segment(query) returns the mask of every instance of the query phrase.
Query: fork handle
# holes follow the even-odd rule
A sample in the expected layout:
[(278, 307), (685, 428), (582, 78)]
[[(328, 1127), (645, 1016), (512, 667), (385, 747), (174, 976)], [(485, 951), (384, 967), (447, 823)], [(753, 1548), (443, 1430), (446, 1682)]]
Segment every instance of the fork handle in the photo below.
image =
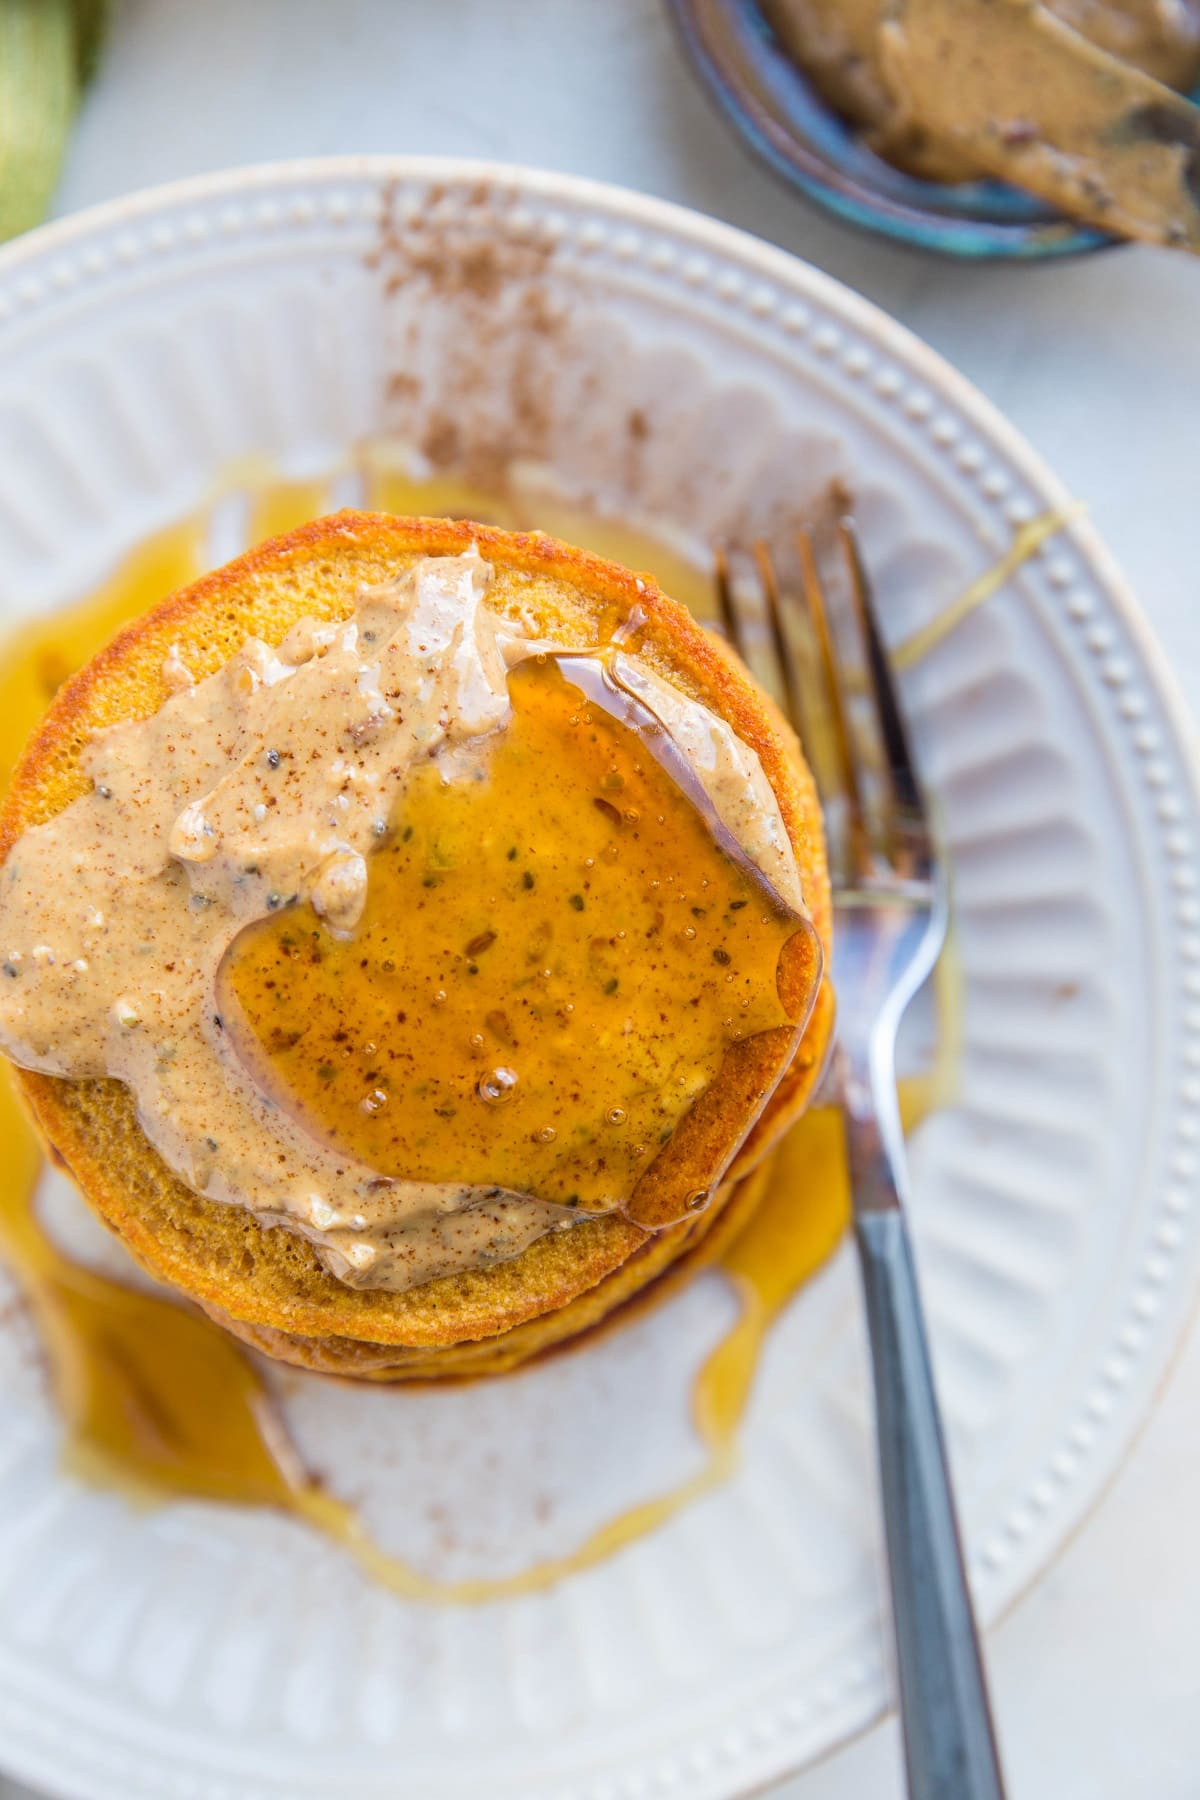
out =
[(979, 1646), (965, 1574), (909, 1234), (902, 1208), (861, 1212), (856, 1221), (873, 1369), (882, 1501), (887, 1544), (908, 1790), (912, 1800), (1003, 1800), (1004, 1790)]

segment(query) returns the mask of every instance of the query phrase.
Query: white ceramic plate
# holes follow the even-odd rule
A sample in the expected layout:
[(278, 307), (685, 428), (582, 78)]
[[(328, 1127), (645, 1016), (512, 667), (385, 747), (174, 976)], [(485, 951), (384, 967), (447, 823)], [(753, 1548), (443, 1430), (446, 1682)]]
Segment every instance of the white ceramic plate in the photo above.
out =
[[(141, 535), (192, 508), (237, 458), (262, 455), (294, 471), (331, 468), (362, 440), (386, 436), (467, 461), (486, 480), (512, 456), (547, 469), (595, 505), (664, 521), (682, 547), (761, 529), (776, 538), (832, 476), (849, 482), (895, 638), (942, 609), (1009, 543), (1015, 526), (1065, 498), (1027, 448), (960, 377), (875, 309), (794, 259), (679, 209), (567, 179), (460, 164), (334, 161), (236, 173), (141, 196), (33, 235), (0, 260), (0, 602), (16, 618), (84, 592)], [(794, 1305), (770, 1341), (734, 1481), (620, 1555), (547, 1593), (475, 1610), (407, 1605), (363, 1581), (336, 1550), (286, 1520), (196, 1504), (143, 1514), (59, 1475), (56, 1424), (18, 1315), (0, 1329), (0, 1758), (14, 1772), (78, 1800), (325, 1800), (397, 1794), (587, 1797), (728, 1795), (802, 1764), (871, 1718), (888, 1698), (869, 1428), (854, 1272), (845, 1254)], [(989, 1621), (1044, 1567), (1107, 1482), (1152, 1400), (1190, 1304), (1200, 1249), (1195, 1184), (1200, 1105), (1200, 964), (1195, 775), (1182, 714), (1132, 601), (1092, 531), (1073, 524), (906, 679), (905, 696), (953, 859), (965, 993), (961, 1104), (923, 1130), (914, 1152), (916, 1232), (978, 1603)], [(507, 1381), (444, 1393), (366, 1392), (289, 1377), (286, 1404), (300, 1443), (392, 1546), (438, 1576), (499, 1573), (569, 1549), (612, 1512), (677, 1480), (698, 1462), (684, 1407), (691, 1371), (733, 1313), (720, 1276), (707, 1276), (655, 1315), (594, 1348)], [(46, 1196), (66, 1235), (89, 1255), (117, 1257), (62, 1191)]]

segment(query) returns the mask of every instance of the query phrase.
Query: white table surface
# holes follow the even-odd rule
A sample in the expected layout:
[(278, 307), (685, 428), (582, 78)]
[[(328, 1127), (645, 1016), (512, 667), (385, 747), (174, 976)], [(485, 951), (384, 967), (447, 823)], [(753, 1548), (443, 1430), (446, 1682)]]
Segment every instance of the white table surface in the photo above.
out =
[[(859, 236), (810, 211), (761, 170), (714, 115), (683, 64), (658, 0), (116, 0), (109, 52), (80, 118), (55, 210), (60, 214), (166, 179), (244, 162), (334, 152), (399, 151), (487, 156), (604, 178), (694, 206), (795, 251), (879, 302), (953, 360), (1017, 423), (1090, 507), (1097, 524), (1126, 568), (1189, 696), (1200, 697), (1200, 266), (1144, 248), (1028, 270), (954, 267)], [(1012, 1800), (1194, 1800), (1200, 1789), (1200, 1333), (1194, 1332), (1138, 1449), (1100, 1507), (1047, 1576), (990, 1637), (988, 1651)], [(779, 1791), (791, 1800), (887, 1800), (901, 1791), (896, 1730), (885, 1725)], [(0, 1776), (0, 1800), (25, 1796)]]

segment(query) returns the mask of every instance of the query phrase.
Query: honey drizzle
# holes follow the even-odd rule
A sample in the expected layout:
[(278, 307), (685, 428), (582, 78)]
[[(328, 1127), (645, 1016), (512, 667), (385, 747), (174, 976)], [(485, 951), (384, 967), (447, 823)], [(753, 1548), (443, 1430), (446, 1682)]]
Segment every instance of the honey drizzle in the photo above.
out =
[(903, 671), (916, 665), (965, 619), (991, 597), (1034, 556), (1043, 544), (1087, 510), (1083, 502), (1073, 501), (1063, 507), (1042, 513), (1018, 528), (1007, 551), (995, 561), (954, 601), (893, 649), (892, 658), (896, 668)]
[(435, 762), (415, 770), (388, 839), (373, 853), (366, 910), (351, 934), (334, 937), (310, 906), (281, 909), (246, 928), (228, 950), (218, 990), (224, 1031), (258, 1086), (336, 1150), (384, 1177), (499, 1187), (584, 1211), (630, 1206), (642, 1176), (653, 1166), (669, 1216), (684, 1217), (695, 1196), (662, 1168), (659, 1152), (737, 1044), (789, 1060), (801, 1025), (780, 999), (779, 974), (784, 947), (807, 951), (811, 928), (780, 903), (728, 833), (703, 818), (704, 789), (691, 792), (631, 704), (610, 715), (583, 673), (600, 665), (574, 656), (524, 664), (509, 674), (510, 720), (500, 737), (477, 746), (449, 783)]
[[(411, 1601), (476, 1604), (536, 1591), (605, 1559), (728, 1479), (737, 1463), (737, 1439), (768, 1329), (791, 1297), (830, 1256), (846, 1230), (851, 1210), (837, 1109), (816, 1106), (789, 1134), (773, 1157), (750, 1177), (762, 1195), (748, 1223), (717, 1263), (739, 1299), (739, 1316), (694, 1377), (690, 1408), (705, 1460), (695, 1475), (598, 1527), (575, 1551), (507, 1577), (449, 1582), (434, 1580), (378, 1547), (355, 1512), (308, 1478), (262, 1377), (244, 1351), (215, 1325), (183, 1306), (94, 1273), (64, 1256), (43, 1229), (34, 1211), (42, 1150), (8, 1078), (0, 1080), (0, 1130), (7, 1153), (0, 1199), (0, 1250), (30, 1301), (49, 1360), (65, 1428), (64, 1465), (73, 1473), (144, 1504), (182, 1497), (278, 1507), (309, 1523), (344, 1548), (370, 1577)], [(145, 541), (90, 598), (46, 621), (25, 626), (10, 638), (0, 677), (0, 785), (6, 785), (25, 741), (61, 681), (94, 654), (126, 622), (203, 571), (208, 510)], [(636, 566), (653, 565), (671, 590), (710, 615), (708, 582), (696, 569), (648, 538), (592, 517), (539, 507), (539, 519), (565, 538)], [(368, 504), (378, 509), (461, 513), (519, 527), (526, 523), (511, 501), (498, 503), (448, 482), (422, 485), (385, 468), (367, 466)], [(933, 1072), (902, 1084), (902, 1113), (907, 1129), (952, 1097), (957, 1054), (957, 986), (951, 961), (939, 974), (940, 1043)], [(289, 529), (331, 504), (324, 484), (257, 480), (251, 498), (251, 539)], [(794, 1196), (803, 1188), (806, 1209), (798, 1218)]]

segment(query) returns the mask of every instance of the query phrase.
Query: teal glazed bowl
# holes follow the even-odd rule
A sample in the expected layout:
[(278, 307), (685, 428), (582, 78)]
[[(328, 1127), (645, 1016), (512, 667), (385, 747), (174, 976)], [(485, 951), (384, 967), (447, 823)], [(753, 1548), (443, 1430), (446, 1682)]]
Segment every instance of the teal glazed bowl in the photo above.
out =
[(1111, 246), (1119, 240), (1063, 217), (1030, 195), (994, 180), (946, 187), (908, 175), (875, 156), (852, 127), (836, 114), (775, 38), (757, 0), (667, 0), (684, 48), (715, 102), (762, 160), (793, 187), (833, 214), (857, 226), (919, 248), (961, 258), (1029, 260), (1068, 256)]

